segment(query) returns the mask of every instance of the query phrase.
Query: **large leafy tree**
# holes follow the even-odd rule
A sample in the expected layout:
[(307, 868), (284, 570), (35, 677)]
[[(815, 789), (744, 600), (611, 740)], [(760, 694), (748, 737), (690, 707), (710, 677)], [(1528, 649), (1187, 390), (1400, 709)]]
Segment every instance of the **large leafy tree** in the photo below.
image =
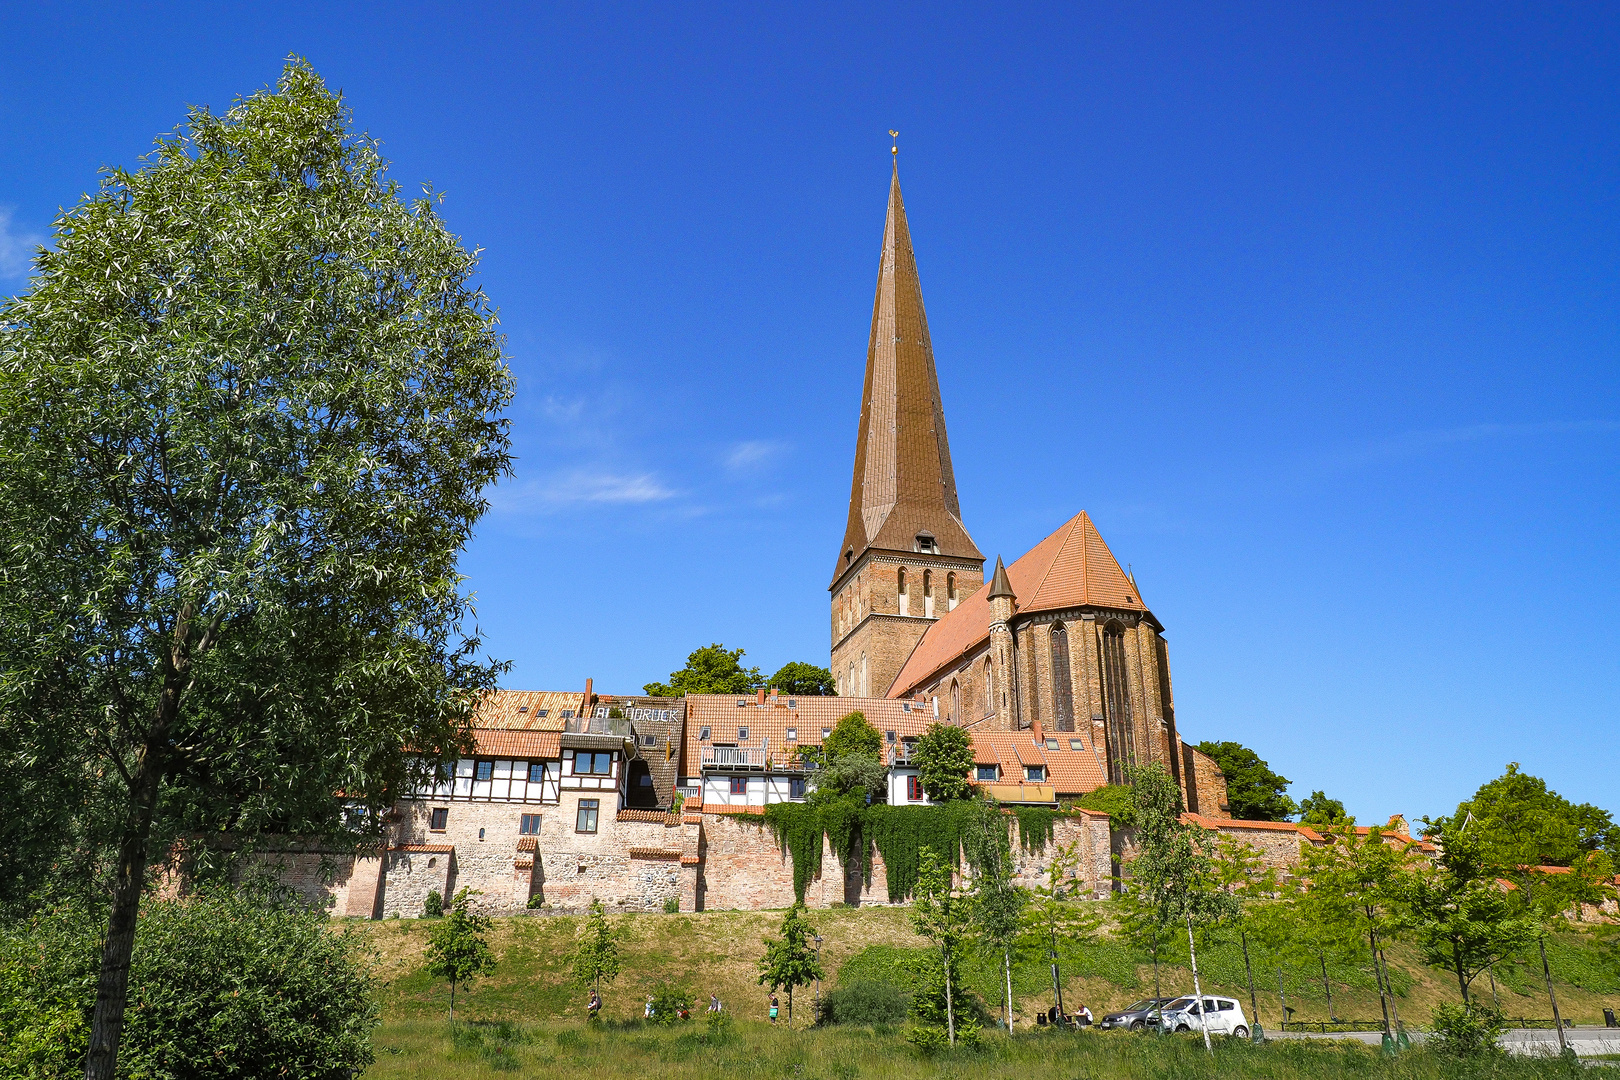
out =
[(813, 781), (816, 800), (822, 802), (856, 796), (862, 801), (874, 801), (883, 797), (887, 784), (887, 770), (882, 761), (883, 738), (860, 711), (855, 711), (841, 718), (818, 749), (801, 751), (801, 755), (815, 770)]
[(1313, 792), (1298, 805), (1300, 823), (1314, 827), (1331, 828), (1353, 825), (1353, 820), (1347, 812), (1342, 800), (1331, 798), (1324, 791), (1318, 790)]
[(913, 755), (924, 791), (931, 800), (938, 802), (966, 798), (973, 792), (967, 778), (975, 763), (971, 740), (963, 729), (954, 725), (935, 722), (918, 740)]
[(804, 662), (795, 661), (787, 663), (770, 678), (769, 685), (786, 694), (802, 696), (829, 696), (835, 693), (835, 680), (829, 669)]
[(100, 872), (109, 912), (85, 1073), (90, 1080), (112, 1080), (123, 1022), (137, 911), (152, 855), (176, 832), (289, 830), (351, 837), (334, 791), (356, 808), (380, 811), (425, 769), (465, 746), (472, 709), (497, 675), (464, 630), (471, 611), (455, 563), (486, 503), (485, 488), (510, 468), (504, 408), (512, 393), (492, 310), (472, 282), (476, 261), (436, 214), (431, 199), (403, 203), (371, 139), (350, 132), (348, 111), (305, 63), (293, 60), (276, 85), (217, 115), (198, 107), (138, 171), (109, 170), (98, 190), (61, 217), (28, 292), (0, 306), (0, 693), (7, 784), (33, 785), (41, 768), (72, 776), (75, 854)]
[(1591, 804), (1574, 804), (1550, 788), (1544, 780), (1521, 771), (1518, 763), (1509, 763), (1503, 775), (1481, 786), (1471, 799), (1458, 805), (1456, 817), (1460, 822), (1472, 817), (1481, 834), (1486, 856), (1507, 867), (1521, 864), (1571, 866), (1580, 856), (1601, 850), (1620, 860), (1620, 828), (1609, 813)]
[(745, 649), (728, 649), (722, 644), (714, 643), (691, 651), (684, 667), (671, 673), (668, 682), (650, 682), (643, 687), (645, 693), (652, 696), (679, 697), (688, 694), (750, 694), (765, 684), (758, 667), (744, 668), (741, 664)]
[(1290, 781), (1273, 771), (1255, 751), (1234, 741), (1205, 741), (1197, 744), (1196, 748), (1213, 759), (1221, 769), (1226, 779), (1229, 805), (1232, 816), (1240, 820), (1285, 821), (1298, 812), (1299, 806), (1286, 794)]

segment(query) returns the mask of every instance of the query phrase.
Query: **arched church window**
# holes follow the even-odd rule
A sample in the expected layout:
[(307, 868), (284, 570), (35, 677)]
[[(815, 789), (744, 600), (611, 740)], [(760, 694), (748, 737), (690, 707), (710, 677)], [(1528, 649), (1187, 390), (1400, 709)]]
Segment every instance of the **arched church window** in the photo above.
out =
[(907, 583), (907, 576), (905, 568), (901, 567), (897, 572), (899, 614), (903, 616), (909, 615), (909, 597)]
[(1070, 654), (1066, 629), (1062, 623), (1054, 623), (1050, 633), (1050, 643), (1056, 731), (1074, 731), (1073, 688), (1070, 667)]
[(961, 696), (961, 688), (959, 682), (953, 678), (951, 685), (950, 694), (951, 713), (949, 719), (959, 723), (962, 717)]
[(1127, 770), (1135, 761), (1135, 752), (1123, 626), (1117, 622), (1111, 622), (1104, 627), (1101, 640), (1101, 662), (1108, 748), (1109, 782), (1117, 784), (1125, 782)]
[(956, 576), (953, 572), (947, 574), (946, 590), (948, 610), (953, 610), (957, 603), (957, 591)]
[(866, 654), (862, 653), (860, 661), (860, 696), (870, 696), (869, 677), (869, 672)]
[(984, 715), (989, 716), (994, 712), (995, 694), (991, 661), (988, 657), (983, 661)]
[(934, 599), (932, 591), (931, 571), (924, 569), (922, 586), (925, 617), (932, 618), (934, 614)]

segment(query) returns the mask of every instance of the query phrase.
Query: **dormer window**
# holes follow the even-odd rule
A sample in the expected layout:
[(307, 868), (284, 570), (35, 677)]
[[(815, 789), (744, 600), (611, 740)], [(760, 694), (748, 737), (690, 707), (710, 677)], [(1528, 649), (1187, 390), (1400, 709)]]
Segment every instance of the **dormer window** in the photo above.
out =
[(1030, 765), (1026, 767), (1026, 782), (1037, 783), (1045, 782), (1046, 772), (1044, 765)]
[(915, 550), (920, 553), (939, 554), (939, 548), (935, 537), (930, 533), (925, 532), (915, 535)]
[(560, 717), (564, 719), (572, 719), (574, 716), (574, 710), (570, 709), (565, 709), (560, 712)]
[(825, 740), (830, 737), (831, 732), (831, 728), (823, 728), (821, 731), (822, 739)]
[(786, 741), (793, 742), (797, 742), (797, 727), (789, 727), (785, 729), (785, 735)]
[(744, 726), (737, 729), (737, 738), (739, 742), (744, 742), (748, 740), (749, 736), (749, 728)]
[(736, 707), (746, 707), (750, 703), (745, 699), (738, 699), (736, 702)]
[(709, 726), (700, 727), (699, 736), (700, 741), (706, 742), (710, 740), (711, 736), (711, 730)]
[(976, 767), (976, 780), (980, 782), (995, 782), (998, 777), (998, 767), (994, 764), (978, 764)]

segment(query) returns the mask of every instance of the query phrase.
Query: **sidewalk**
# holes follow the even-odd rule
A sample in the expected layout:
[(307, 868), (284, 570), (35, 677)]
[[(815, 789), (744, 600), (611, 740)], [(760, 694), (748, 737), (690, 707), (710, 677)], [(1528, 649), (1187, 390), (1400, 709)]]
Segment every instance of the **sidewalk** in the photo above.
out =
[[(1620, 1054), (1620, 1030), (1598, 1026), (1565, 1028), (1565, 1039), (1580, 1057)], [(1557, 1033), (1550, 1029), (1514, 1029), (1505, 1030), (1499, 1042), (1510, 1054), (1557, 1056), (1559, 1048)], [(1266, 1034), (1268, 1039), (1351, 1039), (1372, 1046), (1381, 1046), (1382, 1032), (1327, 1033), (1307, 1032), (1280, 1032), (1267, 1029)], [(1408, 1029), (1408, 1037), (1415, 1046), (1428, 1038), (1426, 1032)]]

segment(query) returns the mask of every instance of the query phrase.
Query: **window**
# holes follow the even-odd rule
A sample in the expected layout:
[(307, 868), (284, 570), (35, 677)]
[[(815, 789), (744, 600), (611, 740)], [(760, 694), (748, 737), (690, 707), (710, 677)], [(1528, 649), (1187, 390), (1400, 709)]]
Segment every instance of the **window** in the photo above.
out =
[(923, 801), (924, 797), (920, 777), (914, 775), (906, 777), (906, 797), (908, 802), (916, 802)]
[(538, 762), (533, 762), (529, 764), (528, 773), (528, 782), (532, 784), (538, 784), (543, 782), (545, 778), (545, 764)]
[(583, 833), (597, 833), (599, 806), (599, 799), (580, 799), (576, 819), (576, 832)]
[(939, 548), (934, 536), (926, 531), (915, 536), (916, 551), (923, 553), (938, 554)]
[(1229, 1000), (1222, 999), (1218, 999), (1218, 1011), (1232, 1011), (1235, 1003)]
[(1045, 777), (1045, 767), (1042, 765), (1031, 765), (1026, 767), (1026, 778), (1028, 782), (1039, 783), (1044, 781)]
[(909, 616), (909, 597), (906, 572), (904, 568), (900, 568), (897, 573), (899, 615), (904, 616)]
[(737, 738), (739, 743), (747, 741), (749, 737), (749, 728), (745, 726), (740, 726), (737, 730)]
[(613, 759), (613, 753), (592, 753), (577, 752), (575, 758), (575, 773), (579, 774), (608, 776), (612, 775)]
[(447, 824), (448, 808), (433, 808), (430, 813), (430, 820), (429, 827), (431, 831), (445, 831)]
[(736, 707), (746, 707), (749, 703), (747, 699), (738, 699), (736, 702)]
[(953, 678), (950, 689), (950, 702), (951, 710), (949, 719), (958, 722), (962, 719), (962, 705), (960, 684)]
[(785, 739), (789, 742), (796, 742), (798, 737), (797, 731), (797, 727), (789, 727), (785, 729)]
[(1103, 695), (1106, 711), (1106, 723), (1109, 775), (1110, 783), (1124, 784), (1128, 767), (1135, 763), (1131, 708), (1128, 690), (1124, 637), (1124, 628), (1116, 621), (1105, 626), (1102, 638)]
[(791, 799), (802, 799), (806, 797), (807, 783), (806, 778), (800, 777), (790, 778), (789, 785), (789, 795)]
[(831, 728), (822, 728), (821, 733), (822, 739), (825, 740), (830, 737), (831, 732)]
[(537, 718), (545, 718), (548, 716), (549, 710), (547, 709), (538, 709), (535, 714)]
[(788, 701), (788, 708), (793, 709), (797, 707), (796, 699), (790, 698)]
[(643, 735), (641, 738), (641, 745), (645, 747), (652, 747), (656, 746), (657, 742), (656, 736), (652, 735)]
[(479, 781), (486, 781), (492, 779), (493, 761), (481, 760), (476, 763), (476, 770), (475, 779)]
[(976, 766), (976, 779), (980, 782), (996, 782), (998, 773), (998, 767), (993, 764), (981, 764)]
[(896, 733), (893, 729), (886, 731), (886, 742), (891, 745), (895, 743), (897, 739)]
[(1059, 749), (1059, 740), (1055, 738), (1047, 738), (1045, 741), (1045, 745), (1047, 749), (1055, 750)]
[(1070, 655), (1066, 629), (1062, 623), (1055, 623), (1050, 631), (1050, 646), (1056, 720), (1055, 726), (1058, 731), (1066, 732), (1075, 731), (1073, 703), (1073, 686), (1070, 671)]
[(520, 835), (537, 835), (540, 831), (541, 814), (523, 814), (520, 820)]
[(560, 718), (566, 719), (570, 719), (574, 717), (574, 710), (570, 709), (563, 709), (560, 714)]
[(934, 597), (930, 570), (924, 570), (923, 579), (924, 615), (929, 618), (934, 617)]
[(1069, 739), (1069, 748), (1072, 750), (1080, 750), (1084, 749), (1082, 740), (1077, 738)]
[(956, 577), (954, 572), (947, 574), (947, 599), (951, 601), (954, 608), (954, 602), (957, 598), (956, 583)]
[(745, 795), (747, 790), (747, 777), (730, 777), (730, 794), (735, 795)]
[(529, 711), (529, 707), (526, 705), (521, 705), (517, 710), (519, 714), (524, 714)]
[(709, 741), (711, 737), (711, 729), (706, 726), (700, 728), (699, 735), (700, 741)]
[(985, 716), (991, 716), (995, 710), (995, 697), (991, 661), (987, 656), (982, 665), (983, 673), (984, 697), (983, 707)]

